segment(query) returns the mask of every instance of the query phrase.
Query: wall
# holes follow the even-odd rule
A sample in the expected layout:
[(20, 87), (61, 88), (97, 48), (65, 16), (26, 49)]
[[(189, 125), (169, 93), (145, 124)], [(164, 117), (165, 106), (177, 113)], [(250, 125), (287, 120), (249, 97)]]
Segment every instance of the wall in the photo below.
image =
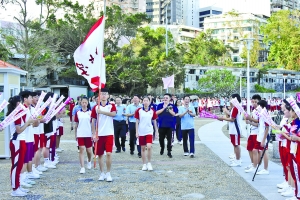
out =
[(69, 97), (76, 99), (79, 96), (83, 95), (87, 95), (88, 90), (87, 87), (73, 86), (69, 86)]

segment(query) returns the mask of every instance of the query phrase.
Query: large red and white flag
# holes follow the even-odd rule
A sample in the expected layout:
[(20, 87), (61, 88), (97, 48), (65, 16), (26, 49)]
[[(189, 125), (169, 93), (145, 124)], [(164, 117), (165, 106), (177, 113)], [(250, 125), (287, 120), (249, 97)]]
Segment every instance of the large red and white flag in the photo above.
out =
[(172, 75), (172, 76), (164, 78), (162, 78), (163, 83), (164, 85), (164, 89), (168, 89), (168, 87), (174, 87), (174, 75)]
[(82, 43), (76, 50), (74, 54), (75, 65), (78, 75), (82, 75), (88, 82), (93, 91), (97, 91), (99, 87), (104, 88), (106, 81), (106, 75), (105, 62), (103, 50), (104, 34), (104, 22), (105, 18), (103, 16), (96, 22), (90, 30), (85, 39)]

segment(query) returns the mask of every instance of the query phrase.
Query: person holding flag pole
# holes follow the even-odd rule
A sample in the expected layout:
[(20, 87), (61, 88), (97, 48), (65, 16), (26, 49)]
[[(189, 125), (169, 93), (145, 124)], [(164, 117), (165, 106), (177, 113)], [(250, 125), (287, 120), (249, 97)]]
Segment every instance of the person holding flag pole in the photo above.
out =
[[(87, 79), (91, 88), (94, 92), (99, 90), (98, 105), (93, 108), (92, 113), (92, 125), (93, 139), (95, 143), (95, 147), (94, 168), (96, 167), (96, 156), (99, 155), (99, 162), (101, 174), (99, 180), (103, 180), (112, 181), (110, 173), (111, 161), (111, 155), (113, 144), (113, 137), (114, 133), (113, 122), (113, 118), (116, 114), (116, 109), (115, 105), (109, 104), (107, 101), (108, 97), (108, 90), (104, 89), (106, 81), (106, 75), (104, 53), (103, 51), (104, 47), (104, 32), (105, 24), (106, 4), (106, 0), (104, 0), (104, 14), (93, 26), (87, 35), (85, 39), (82, 44), (78, 47), (74, 53), (74, 57), (77, 73)], [(106, 162), (107, 168), (107, 174), (104, 174), (103, 169), (103, 165), (102, 163), (104, 150), (106, 150), (107, 156)]]

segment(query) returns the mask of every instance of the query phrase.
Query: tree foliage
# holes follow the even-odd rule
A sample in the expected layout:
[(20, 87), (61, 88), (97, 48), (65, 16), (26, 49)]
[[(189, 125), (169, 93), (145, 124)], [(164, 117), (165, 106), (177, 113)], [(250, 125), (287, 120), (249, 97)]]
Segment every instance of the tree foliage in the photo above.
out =
[(12, 63), (20, 67), (28, 72), (26, 78), (27, 86), (30, 86), (29, 78), (31, 77), (32, 73), (37, 71), (43, 67), (49, 68), (53, 68), (58, 63), (57, 46), (59, 42), (52, 32), (48, 30), (42, 28), (51, 12), (55, 10), (56, 0), (37, 0), (36, 2), (39, 6), (42, 2), (45, 14), (40, 13), (40, 19), (33, 19), (29, 17), (28, 4), (27, 0), (9, 0), (5, 3), (10, 4), (16, 5), (20, 8), (20, 13), (15, 13), (14, 19), (19, 23), (16, 25), (12, 23), (9, 27), (5, 27), (6, 31), (1, 31), (1, 35), (5, 40), (8, 47), (10, 49), (16, 53), (23, 55), (24, 56), (17, 61)]
[[(213, 93), (215, 95), (226, 96), (230, 96), (230, 95), (239, 91), (240, 84), (240, 80), (234, 75), (233, 75), (231, 71), (224, 69), (217, 69), (215, 70), (208, 70), (205, 74), (205, 76), (199, 79), (198, 83), (201, 91)], [(243, 88), (245, 86), (245, 82), (243, 80), (242, 84)]]
[(272, 16), (268, 19), (268, 23), (264, 25), (261, 29), (262, 33), (265, 35), (264, 40), (265, 43), (270, 45), (269, 61), (274, 61), (278, 63), (279, 67), (284, 67), (287, 69), (296, 70), (300, 70), (300, 26), (300, 11), (296, 10), (294, 11), (282, 10), (272, 14)]
[(189, 64), (197, 64), (202, 66), (213, 65), (225, 64), (230, 58), (229, 57), (225, 57), (227, 50), (224, 44), (220, 40), (214, 39), (211, 36), (211, 32), (208, 31), (207, 33), (203, 32), (200, 33), (195, 39), (191, 40), (188, 44), (188, 49), (184, 56), (184, 63)]

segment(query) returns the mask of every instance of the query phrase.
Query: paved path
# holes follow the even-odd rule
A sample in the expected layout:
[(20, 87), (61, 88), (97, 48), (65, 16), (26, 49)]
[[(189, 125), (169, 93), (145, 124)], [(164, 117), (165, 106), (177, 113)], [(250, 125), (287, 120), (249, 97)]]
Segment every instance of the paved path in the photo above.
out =
[[(261, 194), (266, 198), (272, 200), (276, 200), (287, 199), (282, 197), (277, 191), (276, 184), (283, 182), (282, 167), (275, 163), (269, 160), (269, 167), (270, 175), (256, 175), (254, 182), (252, 181), (253, 173), (245, 173), (243, 168), (251, 164), (248, 152), (245, 148), (241, 146), (241, 158), (243, 162), (241, 167), (237, 167), (231, 168), (234, 170), (247, 182)], [(229, 159), (228, 156), (233, 152), (233, 148), (229, 138), (224, 135), (222, 131), (222, 127), (227, 124), (225, 122), (216, 121), (202, 126), (198, 131), (198, 135), (202, 142), (226, 163), (229, 163)]]

